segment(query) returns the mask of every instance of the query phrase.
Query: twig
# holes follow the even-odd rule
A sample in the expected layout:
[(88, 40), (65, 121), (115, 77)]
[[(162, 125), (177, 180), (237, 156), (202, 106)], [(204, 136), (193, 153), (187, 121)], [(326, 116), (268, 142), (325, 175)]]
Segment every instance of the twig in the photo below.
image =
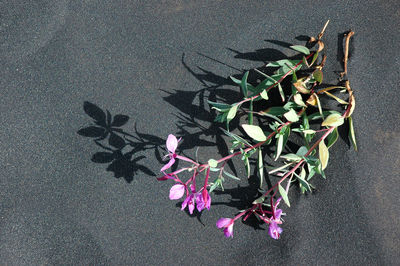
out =
[(325, 24), (323, 28), (319, 34), (318, 35), (318, 41), (319, 39), (320, 41), (323, 36), (326, 29), (328, 25), (330, 20), (328, 20)]
[(345, 45), (344, 58), (343, 63), (344, 61), (344, 71), (340, 73), (340, 77), (343, 78), (346, 74), (347, 76), (347, 66), (349, 50), (349, 45), (350, 39), (354, 34), (354, 32), (350, 30), (345, 36)]

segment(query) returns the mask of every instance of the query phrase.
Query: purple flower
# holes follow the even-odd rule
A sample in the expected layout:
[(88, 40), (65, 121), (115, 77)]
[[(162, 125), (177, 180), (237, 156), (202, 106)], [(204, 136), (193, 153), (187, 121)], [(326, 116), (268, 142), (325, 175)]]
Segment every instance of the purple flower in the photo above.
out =
[(163, 172), (168, 169), (175, 163), (175, 159), (177, 155), (175, 152), (177, 148), (179, 140), (173, 135), (171, 134), (170, 133), (166, 142), (166, 146), (169, 152), (165, 157), (169, 156), (170, 160), (167, 164), (162, 167), (161, 172)]
[(230, 218), (221, 218), (217, 221), (216, 226), (219, 228), (224, 228), (224, 234), (226, 238), (232, 237), (233, 239), (233, 230), (234, 220)]
[(207, 208), (208, 211), (210, 208), (211, 202), (211, 198), (207, 190), (206, 189), (202, 191), (204, 192), (202, 193), (196, 193), (196, 198), (197, 210), (200, 212), (205, 208)]
[(185, 190), (185, 186), (182, 184), (175, 184), (175, 185), (171, 187), (169, 195), (170, 200), (176, 200), (181, 198), (184, 194)]
[(268, 232), (270, 236), (274, 239), (279, 239), (281, 232), (282, 234), (283, 229), (278, 226), (278, 223), (281, 223), (280, 218), (282, 211), (281, 209), (277, 209), (275, 212), (275, 220), (274, 217), (271, 217), (270, 221), (269, 228)]
[(190, 214), (194, 214), (193, 213), (195, 206), (195, 195), (197, 194), (190, 194), (190, 195), (186, 197), (186, 198), (183, 202), (181, 208), (181, 210), (184, 210), (188, 205), (189, 212)]

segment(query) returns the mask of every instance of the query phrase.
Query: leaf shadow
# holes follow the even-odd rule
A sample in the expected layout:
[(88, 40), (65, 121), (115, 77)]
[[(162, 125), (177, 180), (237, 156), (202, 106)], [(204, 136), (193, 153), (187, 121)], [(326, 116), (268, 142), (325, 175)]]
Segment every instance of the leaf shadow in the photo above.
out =
[(95, 104), (85, 101), (83, 107), (85, 112), (92, 120), (90, 125), (82, 128), (77, 131), (78, 134), (84, 137), (92, 138), (97, 147), (103, 150), (96, 152), (90, 157), (92, 162), (100, 164), (108, 164), (106, 171), (112, 172), (115, 178), (122, 178), (128, 183), (132, 182), (135, 174), (139, 171), (151, 176), (156, 176), (156, 174), (143, 164), (138, 162), (147, 157), (143, 155), (137, 155), (138, 152), (148, 149), (153, 149), (158, 152), (158, 147), (162, 144), (163, 140), (153, 136), (151, 138), (144, 134), (138, 132), (135, 124), (136, 136), (125, 131), (121, 128), (129, 121), (129, 116), (120, 114), (114, 116), (107, 110), (103, 110)]

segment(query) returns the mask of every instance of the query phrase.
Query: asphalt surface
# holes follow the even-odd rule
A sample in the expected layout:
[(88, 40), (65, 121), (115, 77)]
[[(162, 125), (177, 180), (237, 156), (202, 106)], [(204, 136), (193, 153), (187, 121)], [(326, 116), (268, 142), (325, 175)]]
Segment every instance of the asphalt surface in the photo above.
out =
[[(13, 1), (0, 1), (0, 181), (0, 263), (7, 265), (62, 264), (149, 265), (240, 265), (305, 265), (312, 264), (335, 265), (397, 265), (400, 258), (399, 186), (400, 164), (399, 44), (400, 6), (398, 1), (239, 1)], [(327, 19), (331, 21), (324, 36), (328, 58), (324, 79), (327, 84), (337, 84), (337, 72), (341, 70), (341, 35), (349, 29), (354, 30), (348, 76), (357, 99), (354, 121), (360, 151), (354, 152), (342, 137), (331, 152), (327, 180), (315, 179), (316, 192), (307, 196), (292, 195), (292, 207), (283, 209), (287, 214), (281, 240), (272, 240), (263, 226), (235, 223), (233, 239), (226, 239), (214, 224), (219, 217), (232, 217), (244, 205), (237, 201), (251, 202), (252, 189), (245, 180), (239, 186), (232, 180), (226, 186), (226, 192), (214, 196), (211, 210), (192, 217), (179, 209), (179, 201), (173, 202), (167, 198), (171, 183), (155, 181), (161, 167), (162, 146), (170, 133), (184, 137), (180, 150), (193, 157), (198, 145), (200, 158), (205, 160), (226, 154), (220, 135), (211, 122), (215, 116), (204, 101), (209, 98), (234, 102), (239, 96), (239, 88), (233, 86), (228, 77), (295, 53), (287, 48), (287, 44), (304, 44), (301, 36), (316, 35)], [(93, 124), (93, 116), (106, 124), (109, 116), (113, 116), (124, 138), (106, 136), (104, 141), (93, 141), (104, 133), (101, 128), (86, 128)], [(244, 173), (238, 165), (238, 173)]]

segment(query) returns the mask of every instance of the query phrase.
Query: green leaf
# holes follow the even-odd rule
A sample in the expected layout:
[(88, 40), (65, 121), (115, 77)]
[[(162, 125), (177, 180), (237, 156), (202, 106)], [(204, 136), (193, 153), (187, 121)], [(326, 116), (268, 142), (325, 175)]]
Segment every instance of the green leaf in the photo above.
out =
[(266, 114), (267, 113), (271, 115), (278, 116), (282, 115), (288, 111), (288, 110), (283, 107), (282, 107), (276, 106), (278, 107), (272, 107), (266, 110)]
[(322, 119), (324, 119), (324, 115), (323, 113), (321, 104), (319, 98), (316, 93), (312, 94), (315, 96), (317, 102), (318, 108), (319, 111), (322, 117)]
[(290, 134), (290, 127), (288, 126), (286, 126), (282, 128), (278, 135), (277, 147), (276, 152), (275, 161), (278, 159), (281, 153), (286, 145), (288, 139)]
[(232, 76), (230, 76), (231, 80), (238, 85), (241, 85), (241, 80), (237, 79)]
[[(314, 113), (308, 116), (309, 121), (310, 120), (316, 120), (322, 118), (322, 115), (319, 113)], [(323, 116), (327, 116), (332, 114), (336, 114), (341, 115), (339, 112), (331, 110), (327, 111), (323, 111)]]
[(219, 114), (218, 114), (214, 120), (215, 122), (219, 122), (221, 123), (225, 121), (226, 121), (226, 120), (228, 113), (229, 112), (224, 112)]
[(252, 138), (257, 141), (265, 141), (267, 138), (262, 130), (259, 126), (244, 124), (242, 126), (245, 132)]
[(295, 103), (300, 106), (305, 107), (306, 107), (306, 104), (304, 102), (300, 93), (296, 93), (293, 98)]
[(209, 166), (214, 168), (217, 167), (218, 163), (218, 161), (214, 159), (210, 159), (209, 158), (208, 163)]
[(268, 94), (266, 90), (263, 90), (261, 94), (260, 95), (263, 99), (268, 100), (269, 99)]
[(284, 136), (280, 134), (278, 138), (277, 144), (277, 148), (276, 152), (275, 161), (278, 159), (283, 149)]
[(311, 191), (311, 188), (309, 184), (305, 179), (306, 175), (305, 169), (303, 168), (302, 167), (301, 173), (300, 175), (296, 174), (295, 174), (298, 179), (300, 184), (302, 184), (300, 185), (306, 189), (306, 191)]
[(310, 52), (308, 48), (304, 46), (300, 45), (294, 45), (289, 47), (294, 50), (302, 53), (308, 55), (310, 54)]
[(292, 153), (288, 153), (290, 154), (287, 154), (280, 156), (282, 158), (289, 161), (294, 162), (299, 162), (302, 158), (302, 157)]
[(317, 132), (315, 130), (309, 129), (305, 129), (307, 130), (303, 130), (302, 132), (307, 135), (311, 134), (315, 134)]
[(296, 153), (296, 155), (301, 156), (299, 157), (305, 156), (305, 155), (308, 151), (307, 147), (305, 146), (301, 146)]
[(246, 157), (245, 160), (245, 166), (247, 178), (251, 177), (250, 176), (250, 163), (248, 157)]
[(344, 118), (339, 114), (331, 114), (322, 122), (322, 126), (328, 126), (332, 127), (333, 126), (337, 127), (343, 124), (344, 122)]
[(259, 204), (264, 202), (265, 198), (265, 196), (262, 196), (258, 198), (251, 203), (253, 204)]
[(339, 135), (338, 132), (337, 128), (335, 128), (327, 137), (327, 148), (329, 149), (337, 140)]
[(239, 105), (233, 105), (230, 109), (227, 115), (227, 123), (229, 123), (235, 116), (237, 112), (238, 106)]
[(311, 61), (310, 66), (312, 66), (314, 64), (318, 57), (318, 53), (319, 55), (318, 50), (316, 53), (315, 51), (314, 57), (313, 55), (312, 62)]
[(231, 178), (237, 180), (241, 180), (239, 178), (233, 175), (228, 172), (227, 173), (224, 169), (223, 173), (227, 176)]
[(208, 100), (207, 102), (213, 107), (211, 108), (218, 110), (216, 111), (224, 112), (229, 110), (232, 106), (228, 104), (213, 102)]
[(225, 134), (239, 142), (244, 144), (248, 146), (251, 146), (251, 144), (244, 139), (237, 135), (222, 128), (220, 128)]
[(260, 181), (260, 188), (262, 188), (263, 181), (264, 177), (264, 172), (263, 159), (262, 152), (261, 148), (258, 148), (258, 169)]
[(329, 158), (329, 152), (327, 147), (324, 142), (324, 140), (322, 140), (319, 144), (319, 158), (321, 162), (322, 170), (324, 170), (327, 166)]
[(241, 86), (244, 97), (247, 98), (248, 94), (247, 84), (247, 80), (249, 73), (249, 71), (247, 71), (244, 75), (241, 81), (240, 87)]
[(291, 122), (295, 122), (299, 121), (299, 118), (295, 110), (294, 109), (290, 109), (287, 113), (284, 114), (284, 116), (287, 120)]
[(357, 145), (356, 141), (354, 128), (353, 121), (351, 116), (348, 117), (349, 125), (349, 137), (353, 146), (355, 151), (357, 151)]
[(285, 100), (285, 96), (284, 92), (280, 83), (278, 83), (278, 89), (283, 103)]
[(323, 74), (322, 70), (318, 69), (313, 72), (313, 76), (316, 81), (320, 83), (322, 83), (323, 78)]
[(293, 164), (291, 163), (286, 164), (284, 165), (271, 170), (271, 171), (268, 172), (268, 174), (272, 174), (276, 172), (279, 172), (291, 165)]
[(218, 180), (217, 178), (211, 186), (209, 190), (209, 193), (213, 192), (217, 187), (221, 186), (222, 189), (222, 180), (218, 178)]
[(279, 192), (282, 197), (282, 198), (288, 207), (290, 207), (290, 203), (288, 197), (288, 196), (284, 188), (279, 184), (278, 188), (279, 190)]
[(292, 108), (296, 108), (300, 107), (294, 102), (290, 101), (286, 103), (283, 107), (284, 108), (288, 111)]
[(272, 85), (276, 82), (268, 78), (266, 78), (255, 87), (254, 92), (255, 94), (259, 94), (260, 93), (264, 90), (272, 86)]

